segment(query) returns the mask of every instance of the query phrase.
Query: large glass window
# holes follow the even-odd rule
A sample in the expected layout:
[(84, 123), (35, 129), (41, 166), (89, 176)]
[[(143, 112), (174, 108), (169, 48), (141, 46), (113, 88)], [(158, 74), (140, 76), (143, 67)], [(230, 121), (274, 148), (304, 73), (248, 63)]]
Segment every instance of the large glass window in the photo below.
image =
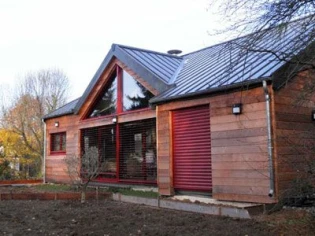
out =
[(115, 125), (106, 126), (95, 128), (91, 128), (82, 130), (81, 142), (82, 152), (83, 153), (90, 148), (95, 147), (98, 149), (98, 154), (102, 169), (99, 178), (116, 178), (116, 129)]
[(120, 129), (120, 159), (119, 163), (120, 167), (120, 171), (119, 175), (120, 179), (129, 180), (154, 181), (156, 180), (156, 172), (157, 168), (156, 157), (156, 128), (155, 119), (148, 119), (139, 121), (124, 123), (119, 125)]
[(154, 95), (149, 91), (142, 85), (137, 81), (128, 73), (125, 71), (123, 71), (123, 111), (127, 111), (150, 107), (149, 106), (149, 101)]
[(117, 109), (117, 76), (114, 76), (114, 77), (109, 85), (102, 94), (89, 116), (90, 118), (95, 117), (103, 116), (113, 114), (115, 114)]
[[(148, 119), (144, 120), (100, 127), (84, 129), (82, 131), (81, 141), (82, 153), (92, 147), (97, 147), (99, 158), (102, 166), (102, 170), (99, 176), (100, 179), (104, 178), (106, 179), (110, 178), (120, 181), (134, 181), (146, 183), (155, 183), (157, 174), (156, 143), (156, 126), (155, 119)], [(119, 132), (116, 133), (118, 127)], [(119, 146), (116, 146), (118, 141)]]
[(51, 134), (51, 152), (54, 153), (65, 153), (66, 151), (66, 132), (61, 132), (63, 133), (59, 133)]
[(110, 80), (109, 79), (109, 83), (101, 94), (86, 118), (91, 118), (109, 115), (114, 114), (119, 114), (125, 112), (149, 107), (149, 101), (154, 95), (149, 91), (140, 83), (136, 80), (128, 73), (119, 67), (117, 67)]

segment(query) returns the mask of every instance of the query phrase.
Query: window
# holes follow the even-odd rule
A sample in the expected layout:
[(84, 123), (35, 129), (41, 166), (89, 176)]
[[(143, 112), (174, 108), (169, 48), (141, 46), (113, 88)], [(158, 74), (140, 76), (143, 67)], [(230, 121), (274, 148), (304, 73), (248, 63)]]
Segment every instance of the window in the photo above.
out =
[(119, 114), (125, 112), (149, 107), (149, 101), (154, 95), (149, 91), (140, 83), (136, 80), (128, 73), (117, 66), (115, 72), (111, 76), (108, 83), (105, 87), (88, 114), (87, 118), (91, 118), (109, 115), (114, 114)]
[(145, 108), (149, 107), (149, 101), (154, 95), (149, 91), (129, 74), (125, 71), (123, 71), (123, 111), (127, 111)]
[(117, 109), (117, 101), (116, 103), (117, 95), (117, 78), (114, 74), (113, 78), (114, 77), (109, 85), (102, 94), (98, 101), (92, 110), (92, 111), (89, 116), (89, 118), (103, 116), (113, 114), (115, 114)]
[(83, 129), (82, 132), (81, 140), (82, 154), (87, 150), (92, 147), (96, 147), (99, 152), (99, 159), (101, 163), (102, 167), (101, 172), (99, 177), (106, 178), (116, 178), (116, 128), (114, 124), (109, 126), (103, 126), (103, 127)]
[(65, 153), (66, 151), (66, 132), (62, 132), (64, 133), (59, 133), (51, 134), (51, 152), (54, 153)]
[(119, 178), (122, 180), (140, 180), (143, 182), (152, 182), (156, 181), (157, 170), (156, 159), (156, 119), (148, 119), (139, 121), (123, 123), (119, 125), (120, 130), (120, 134), (119, 169)]
[(95, 147), (98, 149), (98, 154), (102, 169), (98, 179), (109, 179), (118, 181), (150, 183), (155, 183), (157, 174), (156, 145), (156, 119), (147, 119), (145, 120), (129, 122), (92, 128), (83, 129), (81, 134), (81, 152), (84, 153), (88, 148)]

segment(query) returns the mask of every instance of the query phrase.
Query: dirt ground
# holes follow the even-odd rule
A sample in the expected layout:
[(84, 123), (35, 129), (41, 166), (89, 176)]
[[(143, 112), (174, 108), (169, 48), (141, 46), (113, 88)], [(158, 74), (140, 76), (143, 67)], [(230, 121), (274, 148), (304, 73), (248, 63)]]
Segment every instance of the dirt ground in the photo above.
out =
[(212, 217), (212, 216), (159, 209), (138, 205), (111, 201), (107, 200), (98, 202), (92, 201), (82, 204), (77, 201), (4, 201), (0, 202), (0, 232), (4, 235), (111, 235), (216, 235), (272, 235), (272, 228), (265, 224), (249, 220), (236, 220), (228, 218)]
[(6, 200), (0, 202), (0, 235), (112, 235), (181, 235), (249, 235), (315, 235), (314, 220), (303, 211), (284, 210), (267, 216), (260, 216), (251, 220), (244, 220), (221, 217), (163, 209), (159, 209), (140, 205), (117, 202), (110, 200), (90, 200), (83, 204), (78, 201), (42, 201)]

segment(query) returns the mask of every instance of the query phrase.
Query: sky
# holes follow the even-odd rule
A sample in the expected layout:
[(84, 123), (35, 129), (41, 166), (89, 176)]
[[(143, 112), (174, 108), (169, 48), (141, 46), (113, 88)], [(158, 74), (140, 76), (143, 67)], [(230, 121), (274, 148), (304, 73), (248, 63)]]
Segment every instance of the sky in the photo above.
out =
[(57, 68), (63, 70), (69, 78), (72, 87), (70, 100), (81, 96), (113, 43), (121, 44), (161, 52), (165, 52), (171, 49), (180, 49), (185, 54), (218, 43), (222, 38), (210, 36), (208, 32), (221, 26), (220, 20), (209, 6), (209, 0), (117, 0), (113, 1), (101, 0), (19, 0), (0, 0), (0, 85), (5, 88), (14, 85), (18, 78), (23, 77), (27, 72), (50, 68)]

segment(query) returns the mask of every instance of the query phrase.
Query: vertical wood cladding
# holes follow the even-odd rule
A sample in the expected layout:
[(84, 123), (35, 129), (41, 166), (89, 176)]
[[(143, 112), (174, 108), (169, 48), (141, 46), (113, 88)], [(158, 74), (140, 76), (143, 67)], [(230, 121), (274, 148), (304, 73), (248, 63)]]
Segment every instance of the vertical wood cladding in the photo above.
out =
[(291, 182), (296, 178), (307, 172), (306, 169), (306, 164), (313, 160), (314, 162), (315, 150), (314, 148), (315, 144), (315, 123), (311, 118), (311, 113), (315, 106), (315, 94), (309, 90), (315, 84), (314, 76), (305, 71), (297, 76), (284, 87), (279, 90), (274, 92), (274, 98), (276, 138), (276, 145), (275, 147), (277, 155), (276, 165), (277, 183), (277, 190), (281, 195), (285, 189), (292, 187)]
[(173, 167), (172, 164), (172, 159), (170, 158), (171, 148), (170, 149), (171, 141), (171, 133), (170, 131), (171, 119), (169, 110), (161, 111), (159, 105), (156, 109), (157, 113), (157, 148), (158, 164), (157, 168), (158, 168), (157, 180), (159, 189), (159, 193), (162, 195), (173, 195), (173, 172), (171, 171)]
[[(212, 196), (217, 199), (222, 200), (259, 202), (272, 202), (273, 200), (268, 197), (269, 187), (268, 157), (267, 150), (267, 135), (265, 105), (264, 93), (262, 87), (252, 89), (240, 92), (236, 92), (205, 98), (183, 101), (172, 102), (158, 106), (157, 110), (158, 148), (158, 179), (159, 189), (161, 194), (170, 195), (173, 191), (173, 159), (171, 138), (172, 130), (170, 116), (170, 112), (177, 109), (209, 104), (210, 109), (211, 152), (212, 166), (212, 177), (213, 185)], [(242, 103), (242, 115), (232, 115), (232, 107), (234, 103)]]

